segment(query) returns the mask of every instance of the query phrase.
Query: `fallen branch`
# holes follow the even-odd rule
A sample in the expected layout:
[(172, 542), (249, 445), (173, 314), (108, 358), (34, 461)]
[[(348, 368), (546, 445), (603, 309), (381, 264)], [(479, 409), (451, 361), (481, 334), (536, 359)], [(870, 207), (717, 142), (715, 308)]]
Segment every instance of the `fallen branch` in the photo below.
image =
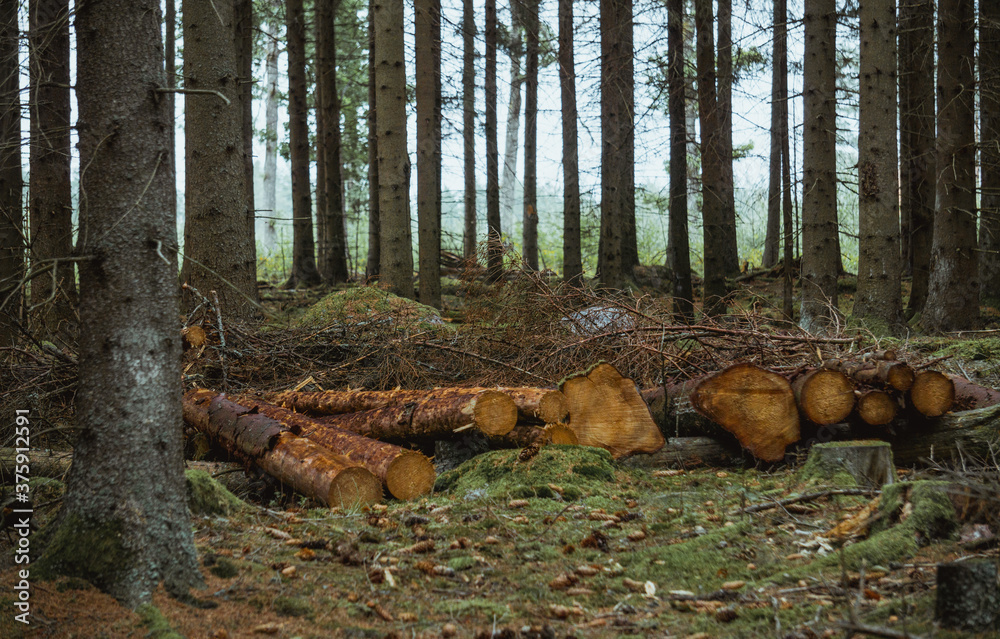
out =
[(733, 511), (729, 514), (746, 514), (764, 511), (797, 503), (816, 500), (824, 497), (838, 495), (872, 495), (879, 494), (880, 490), (859, 488), (847, 488), (843, 489), (832, 489), (803, 494), (801, 495), (780, 500), (776, 500), (766, 503), (757, 504)]

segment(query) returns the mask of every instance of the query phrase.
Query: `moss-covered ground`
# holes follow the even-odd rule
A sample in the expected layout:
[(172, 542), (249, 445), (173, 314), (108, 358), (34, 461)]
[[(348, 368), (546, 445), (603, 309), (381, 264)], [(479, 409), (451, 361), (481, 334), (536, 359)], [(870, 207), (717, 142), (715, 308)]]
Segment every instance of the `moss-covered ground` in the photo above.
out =
[[(650, 637), (669, 636), (740, 637), (783, 636), (833, 636), (853, 605), (862, 621), (917, 634), (932, 631), (934, 563), (958, 556), (957, 523), (945, 482), (901, 482), (885, 490), (870, 536), (843, 543), (823, 536), (833, 525), (864, 508), (868, 498), (831, 496), (748, 514), (740, 508), (800, 495), (802, 481), (795, 469), (773, 471), (704, 469), (645, 471), (615, 461), (602, 449), (552, 446), (523, 462), (516, 451), (494, 451), (477, 457), (438, 479), (436, 493), (421, 499), (346, 510), (270, 504), (191, 518), (209, 589), (195, 594), (211, 608), (182, 604), (159, 594), (154, 601), (160, 614), (114, 618), (118, 632), (90, 632), (64, 620), (50, 636), (146, 636), (170, 626), (184, 636), (239, 637), (265, 632), (281, 637)], [(77, 582), (64, 589), (44, 582), (36, 591), (36, 613), (45, 616), (103, 596)], [(808, 491), (823, 489), (813, 480)]]

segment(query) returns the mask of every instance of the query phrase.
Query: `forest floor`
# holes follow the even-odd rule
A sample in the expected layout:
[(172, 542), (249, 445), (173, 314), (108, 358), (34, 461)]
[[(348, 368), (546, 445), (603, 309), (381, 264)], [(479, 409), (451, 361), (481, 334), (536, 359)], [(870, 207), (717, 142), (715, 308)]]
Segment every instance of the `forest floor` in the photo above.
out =
[[(972, 517), (928, 496), (923, 486), (945, 486), (944, 495), (974, 485), (994, 507), (1000, 496), (1000, 468), (995, 460), (963, 460), (959, 467), (943, 462), (898, 471), (900, 482), (882, 493), (882, 521), (873, 494), (844, 494), (846, 487), (803, 476), (799, 457), (774, 465), (646, 467), (592, 448), (550, 446), (523, 460), (518, 450), (488, 452), (439, 477), (433, 495), (410, 502), (393, 501), (357, 509), (319, 508), (293, 496), (273, 495), (222, 461), (188, 461), (188, 468), (213, 472), (249, 505), (220, 514), (193, 516), (191, 521), (206, 588), (195, 592), (196, 606), (156, 593), (153, 608), (132, 613), (86, 584), (66, 580), (31, 584), (31, 627), (13, 622), (16, 577), (8, 534), (0, 533), (0, 635), (38, 637), (168, 637), (251, 637), (792, 637), (864, 636), (865, 625), (888, 636), (963, 637), (975, 635), (934, 628), (935, 564), (966, 557), (999, 558), (996, 515)], [(832, 340), (772, 341), (774, 332), (794, 333), (777, 319), (779, 282), (762, 278), (739, 290), (731, 317), (698, 334), (678, 329), (656, 284), (630, 297), (554, 289), (531, 277), (488, 290), (467, 282), (446, 282), (444, 314), (361, 288), (322, 299), (320, 294), (264, 290), (270, 320), (259, 326), (228, 326), (208, 308), (188, 320), (209, 330), (210, 347), (185, 352), (185, 385), (225, 390), (504, 384), (547, 385), (602, 358), (643, 386), (696, 376), (734, 361), (750, 361), (774, 368), (795, 367), (815, 358), (892, 347), (913, 363), (937, 361), (937, 367), (998, 388), (1000, 341), (992, 329), (971, 336), (891, 338), (846, 325)], [(56, 449), (68, 444), (74, 379), (71, 363), (50, 352), (12, 366), (0, 391), (5, 415), (22, 401), (56, 431), (47, 442)], [(43, 521), (56, 511), (61, 485), (38, 486), (35, 505)], [(841, 523), (854, 532), (844, 537), (830, 531)], [(983, 309), (995, 325), (996, 310)]]

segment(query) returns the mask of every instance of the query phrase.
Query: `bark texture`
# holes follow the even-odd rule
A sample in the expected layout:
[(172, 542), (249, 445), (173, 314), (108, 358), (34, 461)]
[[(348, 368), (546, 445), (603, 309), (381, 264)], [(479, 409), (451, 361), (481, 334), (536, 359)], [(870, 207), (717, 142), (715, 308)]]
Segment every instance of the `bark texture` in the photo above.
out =
[(834, 0), (805, 0), (804, 9), (805, 39), (803, 82), (804, 123), (803, 143), (802, 255), (801, 276), (802, 298), (799, 325), (811, 332), (821, 331), (831, 323), (838, 313), (837, 278), (840, 264), (837, 215), (836, 140), (836, 95), (835, 90), (836, 56), (835, 42), (836, 6)]
[[(35, 566), (42, 573), (71, 575), (90, 581), (132, 608), (150, 599), (159, 582), (176, 595), (201, 582), (187, 509), (182, 454), (180, 339), (176, 326), (178, 306), (176, 220), (169, 208), (174, 181), (167, 130), (174, 121), (156, 87), (165, 86), (160, 4), (151, 0), (109, 0), (78, 5), (76, 16), (78, 57), (77, 86), (81, 163), (86, 167), (80, 187), (88, 194), (80, 209), (81, 253), (94, 257), (80, 263), (81, 321), (79, 379), (75, 410), (78, 436), (62, 509), (51, 529), (46, 549)], [(94, 548), (102, 549), (103, 560), (92, 557)]]
[(486, 181), (487, 264), (488, 278), (494, 281), (500, 278), (503, 265), (503, 251), (501, 243), (501, 228), (499, 166), (497, 131), (497, 21), (496, 0), (485, 0), (485, 71), (484, 84), (485, 106)]
[(923, 316), (924, 327), (931, 331), (950, 331), (974, 328), (979, 324), (979, 289), (976, 229), (974, 79), (975, 19), (973, 3), (969, 0), (941, 0), (938, 4), (938, 60), (937, 93), (938, 103), (937, 158), (938, 174), (928, 297)]
[(332, 0), (321, 0), (317, 5), (317, 26), (319, 57), (317, 74), (321, 77), (320, 88), (323, 129), (322, 138), (324, 177), (322, 184), (317, 176), (317, 192), (322, 191), (325, 195), (325, 211), (317, 209), (317, 215), (324, 217), (322, 242), (325, 247), (320, 267), (321, 275), (329, 285), (348, 281), (347, 244), (343, 193), (341, 151), (341, 112), (337, 78), (336, 3)]
[(276, 179), (278, 140), (278, 73), (279, 37), (277, 25), (268, 20), (265, 31), (267, 40), (265, 63), (266, 72), (265, 85), (265, 149), (263, 183), (263, 200), (261, 214), (257, 216), (256, 239), (265, 255), (278, 247), (279, 236), (276, 220), (278, 216), (276, 205)]
[(732, 111), (733, 60), (732, 27), (732, 0), (718, 0), (717, 23), (718, 32), (716, 61), (717, 67), (717, 106), (719, 113), (719, 149), (721, 161), (721, 194), (723, 198), (724, 244), (722, 248), (725, 274), (730, 277), (740, 275), (740, 267), (736, 233), (736, 217), (733, 170)]
[(417, 162), (417, 195), (419, 270), (419, 300), (426, 305), (441, 308), (440, 254), (441, 250), (441, 98), (440, 87), (441, 7), (440, 0), (415, 0), (416, 37)]
[(673, 311), (682, 317), (693, 321), (694, 313), (694, 298), (689, 250), (687, 150), (687, 129), (686, 125), (683, 32), (683, 0), (670, 0), (667, 5), (668, 17), (668, 109), (670, 120), (670, 168), (669, 237), (668, 266), (673, 273), (672, 294)]
[(537, 177), (537, 130), (539, 51), (539, 0), (534, 0), (526, 3), (524, 10), (524, 21), (526, 37), (525, 105), (524, 109), (525, 117), (524, 153), (525, 161), (523, 205), (523, 237), (522, 250), (524, 263), (529, 269), (537, 271), (539, 267), (538, 244)]
[(247, 319), (254, 315), (258, 295), (256, 283), (256, 252), (254, 242), (254, 213), (249, 206), (247, 177), (244, 154), (242, 87), (240, 83), (240, 60), (233, 2), (213, 4), (189, 0), (183, 3), (185, 89), (218, 92), (225, 100), (214, 94), (187, 94), (185, 101), (185, 198), (184, 261), (181, 278), (205, 295), (215, 289), (224, 313), (230, 318)]
[(1000, 580), (996, 563), (991, 559), (975, 559), (971, 561), (958, 561), (938, 564), (936, 579), (935, 621), (945, 628), (976, 632), (1000, 629)]
[(477, 186), (475, 152), (475, 37), (477, 32), (474, 13), (473, 0), (463, 0), (463, 14), (462, 23), (463, 45), (462, 99), (463, 119), (464, 200), (463, 257), (475, 261), (477, 252), (477, 225), (476, 192)]
[(901, 267), (899, 233), (899, 172), (897, 148), (896, 29), (895, 0), (870, 0), (860, 5), (861, 45), (860, 49), (859, 178), (859, 223), (860, 229), (858, 275), (853, 314), (880, 332), (896, 332), (903, 326), (901, 288)]
[[(55, 260), (71, 257), (73, 250), (70, 163), (70, 95), (69, 0), (31, 0), (28, 4), (29, 90), (30, 122), (29, 174), (30, 257), (33, 269), (43, 267)], [(76, 301), (76, 286), (74, 264), (68, 261), (52, 263), (53, 276), (36, 277), (32, 282), (31, 303), (36, 304), (51, 301), (45, 308), (45, 320), (48, 331), (53, 332), (62, 329), (71, 318)]]
[(403, 0), (387, 0), (374, 5), (374, 32), (376, 108), (376, 128), (378, 151), (378, 187), (380, 234), (380, 277), (393, 293), (408, 298), (414, 298), (413, 273), (409, 205), (409, 161), (407, 153), (406, 116), (406, 86), (403, 38)]
[(575, 62), (574, 51), (574, 23), (573, 0), (558, 0), (558, 43), (559, 47), (558, 56), (562, 121), (563, 199), (563, 277), (568, 282), (581, 282), (583, 275), (581, 241), (579, 168)]
[(368, 254), (366, 264), (366, 277), (375, 279), (379, 276), (381, 265), (381, 240), (380, 229), (378, 139), (377, 130), (377, 104), (375, 50), (375, 0), (368, 0), (368, 118), (368, 178), (369, 194)]
[(600, 0), (601, 48), (601, 221), (598, 262), (598, 272), (603, 285), (614, 288), (622, 288), (632, 277), (633, 268), (638, 264), (635, 217), (634, 152), (634, 120), (635, 116), (633, 58), (633, 6), (630, 0)]
[(25, 249), (22, 192), (19, 77), (18, 66), (18, 37), (17, 2), (0, 3), (0, 292), (0, 347), (12, 345), (15, 333), (15, 321), (20, 315), (21, 297), (19, 288), (6, 290), (19, 282), (23, 275)]
[(912, 275), (912, 285), (907, 307), (907, 316), (922, 312), (927, 298), (935, 201), (936, 162), (935, 142), (934, 11), (934, 0), (910, 0), (899, 4), (899, 104), (902, 249), (905, 270)]
[(980, 299), (984, 302), (993, 305), (1000, 303), (1000, 3), (990, 2), (979, 2), (979, 59), (981, 166), (981, 201), (980, 205), (979, 258)]

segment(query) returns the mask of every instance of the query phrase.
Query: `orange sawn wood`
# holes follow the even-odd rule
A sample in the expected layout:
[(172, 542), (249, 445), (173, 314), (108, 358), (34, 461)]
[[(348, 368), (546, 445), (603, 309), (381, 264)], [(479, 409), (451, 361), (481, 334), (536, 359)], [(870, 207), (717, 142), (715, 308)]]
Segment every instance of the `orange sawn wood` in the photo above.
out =
[(654, 422), (649, 409), (632, 380), (624, 377), (611, 365), (602, 362), (585, 372), (568, 377), (560, 383), (560, 389), (567, 399), (570, 415), (569, 428), (576, 434), (579, 445), (602, 447), (608, 450), (615, 459), (637, 453), (654, 453), (664, 445), (665, 439)]
[(231, 453), (254, 461), (265, 471), (302, 494), (330, 506), (348, 506), (378, 502), (382, 497), (381, 482), (368, 470), (318, 444), (294, 434), (275, 420), (230, 401), (224, 396), (205, 389), (195, 389), (184, 394), (183, 413), (186, 422), (216, 440)]
[(846, 374), (834, 369), (821, 368), (811, 370), (795, 379), (791, 386), (803, 416), (816, 424), (827, 425), (841, 422), (849, 416), (855, 405), (855, 384)]
[(326, 424), (302, 414), (252, 398), (244, 396), (237, 399), (239, 403), (254, 409), (288, 427), (298, 434), (326, 447), (365, 467), (380, 478), (390, 493), (398, 499), (409, 500), (431, 492), (436, 476), (434, 466), (426, 456), (418, 452), (376, 440)]
[(784, 457), (786, 446), (800, 439), (799, 415), (793, 391), (787, 379), (778, 374), (747, 363), (741, 363), (729, 367), (701, 381), (690, 395), (691, 405), (698, 411), (736, 436), (742, 446), (760, 459), (767, 461), (778, 461)]
[(918, 372), (909, 393), (909, 400), (913, 407), (926, 417), (939, 417), (951, 409), (955, 401), (955, 384), (952, 379), (941, 372), (926, 370)]

